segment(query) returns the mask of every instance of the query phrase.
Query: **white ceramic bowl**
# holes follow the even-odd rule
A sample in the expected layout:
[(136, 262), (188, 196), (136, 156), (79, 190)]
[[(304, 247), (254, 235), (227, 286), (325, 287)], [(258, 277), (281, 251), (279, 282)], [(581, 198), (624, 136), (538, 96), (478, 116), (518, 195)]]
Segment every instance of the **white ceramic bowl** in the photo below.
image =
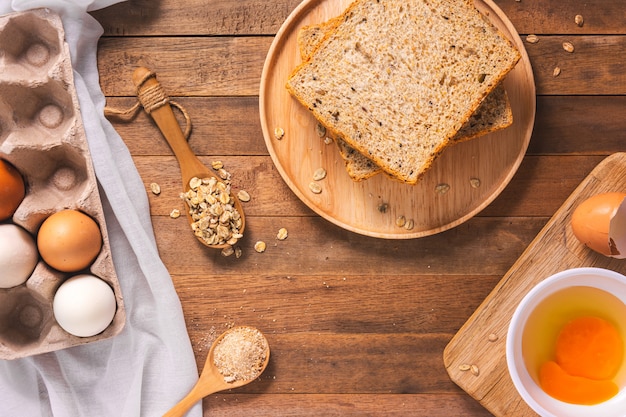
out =
[(576, 268), (563, 271), (549, 277), (538, 284), (523, 298), (513, 315), (508, 331), (506, 345), (506, 356), (509, 373), (517, 390), (525, 402), (537, 413), (543, 417), (587, 417), (591, 416), (612, 417), (626, 417), (626, 389), (622, 385), (618, 394), (607, 401), (594, 405), (578, 405), (562, 402), (546, 394), (529, 374), (522, 353), (522, 336), (527, 319), (531, 313), (543, 299), (557, 291), (574, 286), (581, 286), (594, 287), (605, 291), (615, 296), (626, 305), (626, 276), (613, 271), (599, 268)]

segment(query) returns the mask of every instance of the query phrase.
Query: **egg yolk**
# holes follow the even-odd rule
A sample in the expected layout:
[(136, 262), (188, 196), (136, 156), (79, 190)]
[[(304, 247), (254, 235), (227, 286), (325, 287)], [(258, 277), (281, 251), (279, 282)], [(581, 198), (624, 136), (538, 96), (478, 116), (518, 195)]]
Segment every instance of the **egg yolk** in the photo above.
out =
[(597, 317), (584, 316), (573, 320), (563, 327), (557, 339), (555, 349), (555, 361), (548, 361), (541, 366), (539, 374), (540, 385), (545, 392), (557, 399), (569, 403), (590, 405), (604, 401), (616, 395), (619, 389), (612, 379), (617, 373), (623, 361), (624, 350), (623, 341), (617, 329), (608, 322)]

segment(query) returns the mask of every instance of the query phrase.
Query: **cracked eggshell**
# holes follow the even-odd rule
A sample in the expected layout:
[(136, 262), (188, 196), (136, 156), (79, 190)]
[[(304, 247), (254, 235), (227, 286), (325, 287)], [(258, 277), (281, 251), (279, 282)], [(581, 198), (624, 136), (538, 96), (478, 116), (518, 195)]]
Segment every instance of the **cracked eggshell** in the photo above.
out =
[(572, 230), (577, 239), (591, 249), (605, 256), (620, 259), (626, 259), (626, 193), (618, 192), (611, 192), (594, 195), (581, 203), (574, 211), (571, 218)]

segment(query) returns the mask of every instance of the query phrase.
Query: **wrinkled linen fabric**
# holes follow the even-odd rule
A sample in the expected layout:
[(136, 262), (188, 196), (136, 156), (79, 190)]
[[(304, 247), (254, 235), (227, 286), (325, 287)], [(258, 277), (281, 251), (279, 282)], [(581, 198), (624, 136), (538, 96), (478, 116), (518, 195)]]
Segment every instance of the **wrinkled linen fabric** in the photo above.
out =
[[(1, 0), (0, 14), (46, 7), (58, 13), (62, 18), (72, 60), (75, 82), (82, 117), (103, 203), (114, 264), (119, 279), (127, 316), (124, 330), (113, 338), (63, 350), (14, 360), (0, 360), (0, 416), (23, 417), (160, 417), (189, 391), (199, 377), (181, 306), (170, 277), (158, 254), (150, 218), (148, 201), (144, 186), (124, 142), (103, 115), (105, 99), (100, 87), (96, 55), (98, 41), (103, 31), (101, 26), (88, 12), (116, 4), (121, 0)], [(198, 417), (202, 414), (201, 405), (196, 403), (187, 416)]]

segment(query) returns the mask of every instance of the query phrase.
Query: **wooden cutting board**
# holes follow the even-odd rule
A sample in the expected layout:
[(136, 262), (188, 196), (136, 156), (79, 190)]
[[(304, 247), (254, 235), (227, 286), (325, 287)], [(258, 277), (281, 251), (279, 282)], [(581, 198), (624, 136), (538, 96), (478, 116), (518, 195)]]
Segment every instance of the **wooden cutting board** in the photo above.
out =
[[(580, 243), (573, 234), (570, 223), (570, 217), (573, 211), (582, 201), (595, 194), (617, 191), (626, 192), (626, 153), (616, 153), (603, 160), (585, 179), (564, 203), (484, 301), (453, 338), (444, 350), (444, 363), (450, 377), (459, 386), (496, 416), (537, 416), (519, 396), (508, 373), (505, 352), (507, 329), (516, 306), (531, 288), (545, 278), (555, 273), (569, 268), (594, 266), (609, 269), (626, 274), (626, 260), (616, 260), (595, 253)], [(461, 370), (460, 365), (476, 365), (475, 370)]]

